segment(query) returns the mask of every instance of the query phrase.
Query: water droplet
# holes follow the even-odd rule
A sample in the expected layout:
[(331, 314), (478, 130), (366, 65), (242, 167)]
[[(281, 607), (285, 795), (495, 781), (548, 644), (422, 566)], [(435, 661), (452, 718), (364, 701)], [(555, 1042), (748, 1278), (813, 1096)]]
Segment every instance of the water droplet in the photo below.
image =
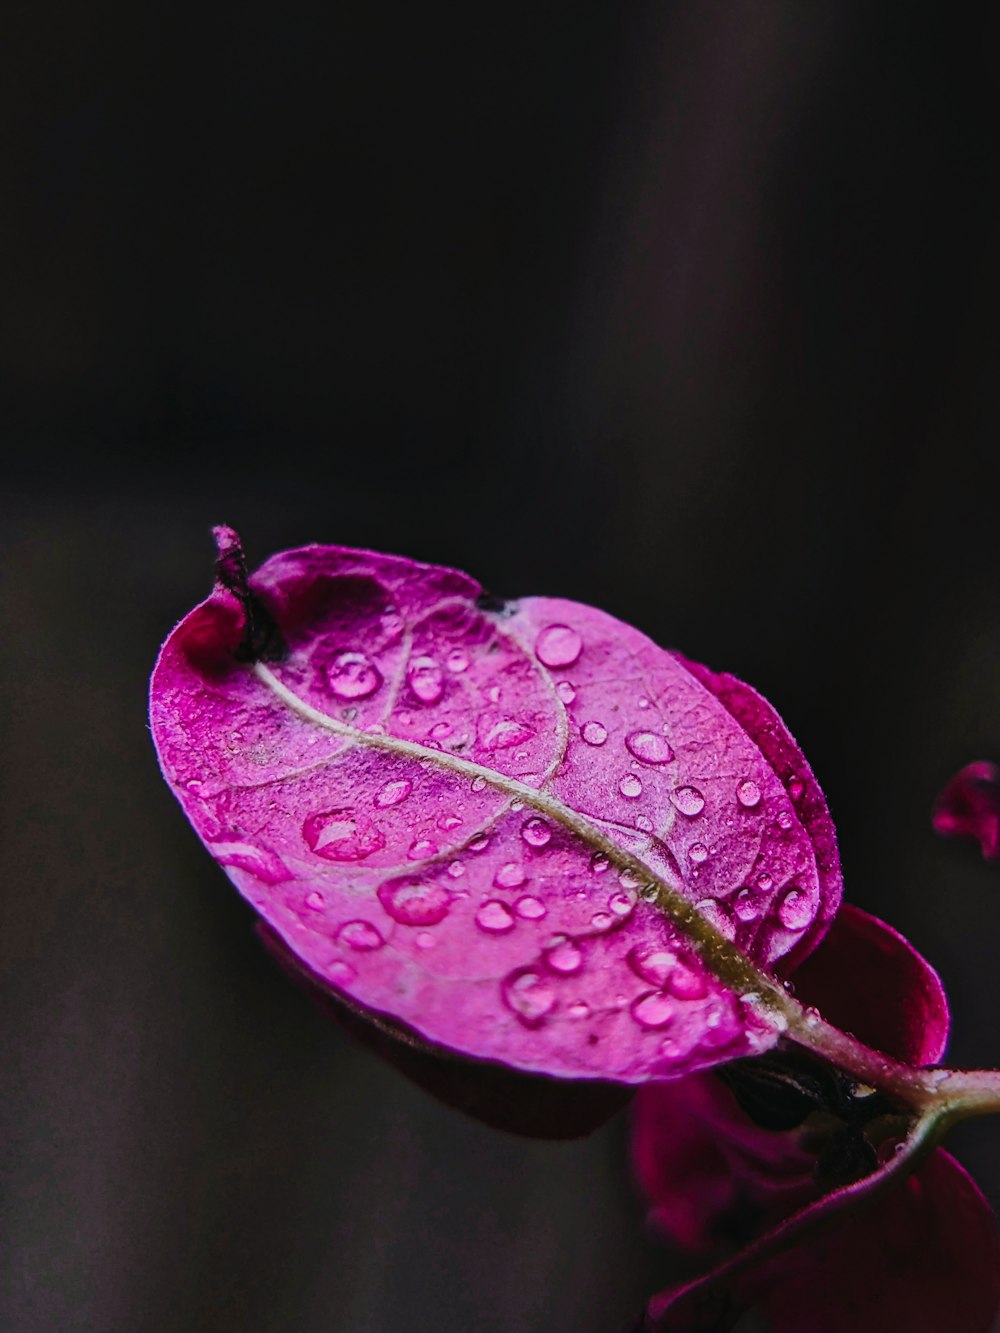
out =
[(566, 939), (545, 952), (545, 960), (548, 966), (560, 974), (567, 975), (577, 972), (581, 967), (583, 960), (582, 953), (573, 941)]
[(588, 744), (594, 746), (601, 746), (606, 742), (608, 733), (606, 727), (598, 721), (591, 720), (584, 723), (581, 729), (582, 739)]
[(288, 868), (277, 854), (267, 848), (235, 841), (213, 843), (213, 854), (220, 864), (244, 870), (268, 884), (276, 884), (293, 878), (293, 872)]
[(620, 917), (624, 917), (630, 914), (634, 906), (634, 900), (626, 893), (614, 893), (609, 900), (608, 905), (611, 912)]
[(561, 680), (556, 685), (556, 693), (560, 700), (566, 705), (572, 704), (576, 697), (576, 691), (572, 683), (566, 680)]
[(740, 804), (746, 808), (755, 808), (761, 800), (761, 793), (758, 784), (750, 778), (739, 783), (736, 790), (737, 798)]
[(650, 944), (634, 945), (627, 955), (627, 962), (632, 971), (643, 980), (654, 986), (662, 987), (678, 965), (677, 960), (672, 951), (663, 947)]
[(545, 666), (552, 668), (571, 666), (579, 657), (582, 650), (582, 641), (578, 633), (570, 627), (563, 624), (551, 624), (542, 630), (536, 639), (535, 648), (536, 655)]
[(654, 827), (652, 821), (646, 816), (641, 814), (636, 817), (635, 824), (636, 828), (642, 832), (651, 833)]
[(443, 831), (451, 831), (460, 826), (463, 822), (461, 818), (453, 813), (445, 813), (438, 817), (437, 821), (437, 827)]
[(637, 703), (639, 708), (644, 710), (649, 708), (650, 702), (648, 698), (643, 696), (638, 699)]
[(757, 885), (759, 889), (766, 892), (772, 887), (773, 883), (772, 876), (766, 872), (761, 872), (757, 877)]
[(520, 799), (515, 799), (510, 802), (510, 810), (516, 813), (524, 809), (524, 801)]
[(315, 890), (308, 893), (305, 898), (305, 905), (310, 908), (318, 911), (323, 909), (325, 905), (325, 899), (321, 892)]
[(800, 800), (804, 791), (804, 785), (802, 781), (793, 775), (790, 779), (788, 785), (788, 791), (792, 800), (796, 802)]
[(787, 811), (780, 811), (777, 817), (777, 824), (783, 830), (787, 831), (791, 829), (794, 822), (792, 814)]
[(506, 976), (501, 984), (502, 997), (508, 1006), (526, 1026), (533, 1027), (541, 1023), (554, 1007), (556, 1000), (556, 995), (551, 983), (531, 967), (517, 969)]
[(526, 821), (521, 830), (521, 835), (524, 841), (535, 848), (544, 847), (551, 839), (551, 830), (543, 819), (535, 817)]
[(302, 829), (304, 840), (313, 852), (324, 859), (341, 862), (353, 862), (361, 860), (385, 847), (385, 839), (378, 827), (357, 816), (353, 809), (347, 808), (314, 814), (307, 818)]
[(508, 862), (499, 867), (494, 877), (494, 884), (498, 887), (509, 889), (517, 888), (525, 882), (526, 876), (522, 866), (516, 862)]
[(330, 981), (336, 985), (345, 986), (356, 980), (357, 974), (354, 968), (342, 960), (332, 960), (325, 968), (326, 975)]
[(377, 890), (378, 896), (387, 913), (400, 924), (412, 926), (426, 926), (438, 924), (447, 914), (451, 905), (447, 889), (431, 880), (403, 877), (384, 882)]
[(444, 690), (443, 676), (440, 665), (433, 657), (421, 656), (410, 662), (407, 674), (409, 689), (416, 699), (425, 704), (434, 704), (442, 697)]
[(797, 888), (792, 888), (786, 893), (778, 907), (778, 914), (780, 922), (788, 930), (802, 930), (811, 923), (815, 915), (815, 909), (808, 894)]
[(487, 785), (487, 781), (485, 777), (480, 775), (472, 779), (471, 786), (471, 790), (476, 793), (483, 791)]
[(679, 811), (686, 816), (691, 817), (698, 815), (704, 809), (705, 801), (701, 792), (693, 786), (682, 786), (675, 789), (670, 798), (672, 802)]
[(435, 738), (442, 739), (452, 734), (454, 730), (453, 726), (447, 721), (441, 721), (434, 724), (429, 730), (428, 735)]
[(368, 697), (376, 691), (382, 683), (382, 676), (378, 669), (364, 653), (351, 651), (345, 651), (337, 653), (327, 668), (327, 679), (330, 690), (340, 699), (356, 699)]
[(589, 1017), (591, 1013), (590, 1007), (585, 1001), (576, 1001), (569, 1005), (567, 1012), (570, 1017), (577, 1020), (581, 1020)]
[(447, 872), (451, 878), (458, 878), (464, 875), (465, 871), (465, 867), (461, 861), (456, 860), (449, 863), (447, 867)]
[(489, 724), (481, 731), (480, 740), (484, 749), (491, 751), (508, 749), (532, 738), (536, 732), (524, 722), (508, 717)]
[(480, 853), (488, 848), (490, 839), (487, 835), (480, 835), (468, 843), (468, 850), (476, 853)]
[(676, 1010), (674, 1003), (659, 991), (651, 991), (637, 998), (631, 1005), (631, 1013), (634, 1020), (641, 1026), (648, 1029), (656, 1029), (667, 1025), (674, 1018)]
[(480, 906), (476, 914), (476, 923), (482, 929), (491, 933), (505, 933), (513, 928), (515, 924), (514, 918), (509, 908), (502, 902), (498, 900), (489, 900)]
[(446, 664), (449, 671), (457, 674), (466, 671), (469, 665), (469, 660), (468, 656), (464, 650), (460, 648), (454, 648), (448, 654), (446, 660)]
[(434, 935), (428, 931), (420, 931), (415, 937), (415, 942), (418, 947), (422, 949), (427, 949), (435, 946), (436, 941)]
[(743, 887), (736, 895), (733, 902), (733, 913), (740, 921), (745, 923), (754, 921), (759, 917), (761, 908), (754, 890), (748, 887)]
[(708, 923), (727, 939), (733, 939), (735, 931), (733, 923), (726, 912), (724, 907), (714, 898), (707, 898), (695, 903), (696, 909)]
[(609, 860), (604, 854), (599, 852), (593, 854), (590, 864), (592, 872), (599, 875), (605, 873), (609, 868)]
[(638, 889), (643, 881), (640, 878), (628, 870), (623, 870), (618, 877), (618, 881), (621, 886), (626, 889)]
[(622, 777), (619, 783), (619, 790), (622, 795), (630, 799), (636, 799), (641, 795), (643, 788), (642, 782), (637, 775), (631, 773)]
[(651, 765), (663, 764), (673, 759), (673, 751), (665, 737), (650, 731), (636, 731), (626, 736), (625, 743), (628, 750), (638, 760)]
[(193, 794), (201, 790), (202, 786), (204, 785), (202, 781), (197, 779), (189, 779), (185, 784), (186, 789)]
[(696, 864), (700, 864), (708, 859), (709, 852), (704, 843), (697, 842), (691, 845), (688, 853), (690, 860)]
[(408, 859), (413, 860), (418, 860), (427, 858), (436, 854), (438, 850), (438, 845), (429, 839), (418, 839), (412, 843), (408, 850), (407, 855)]
[(384, 940), (380, 932), (370, 923), (361, 919), (345, 922), (337, 932), (337, 939), (346, 944), (351, 948), (360, 951), (372, 951), (383, 946)]
[(410, 795), (413, 785), (410, 780), (398, 780), (385, 783), (377, 792), (374, 799), (374, 804), (381, 808), (390, 807), (400, 803)]
[(681, 1000), (690, 1001), (700, 1000), (706, 996), (708, 992), (707, 982), (703, 976), (683, 963), (678, 963), (667, 979), (666, 987), (674, 997)]
[(517, 915), (526, 920), (538, 920), (546, 916), (546, 906), (537, 898), (530, 895), (525, 895), (516, 902), (514, 909)]

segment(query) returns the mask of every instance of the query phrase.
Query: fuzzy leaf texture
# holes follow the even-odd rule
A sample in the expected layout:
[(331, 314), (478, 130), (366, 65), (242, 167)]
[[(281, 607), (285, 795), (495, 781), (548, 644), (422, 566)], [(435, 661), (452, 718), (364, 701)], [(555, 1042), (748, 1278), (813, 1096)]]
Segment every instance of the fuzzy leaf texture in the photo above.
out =
[(631, 1084), (687, 1074), (773, 1047), (783, 1026), (735, 977), (742, 959), (768, 975), (796, 965), (820, 942), (840, 902), (841, 882), (833, 829), (822, 795), (797, 745), (770, 706), (747, 686), (661, 649), (638, 630), (586, 605), (542, 596), (498, 604), (468, 575), (390, 555), (314, 545), (276, 555), (248, 579), (236, 534), (221, 528), (215, 589), (170, 633), (152, 675), (150, 708), (153, 735), (164, 775), (200, 837), (281, 948), (330, 996), (435, 1050), (556, 1078)]

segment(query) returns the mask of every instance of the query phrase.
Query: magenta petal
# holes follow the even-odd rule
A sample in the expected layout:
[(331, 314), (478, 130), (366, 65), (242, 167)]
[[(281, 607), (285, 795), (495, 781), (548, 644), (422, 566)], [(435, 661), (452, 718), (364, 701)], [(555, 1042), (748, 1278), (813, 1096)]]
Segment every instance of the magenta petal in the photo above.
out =
[(677, 1076), (771, 1047), (777, 1024), (737, 998), (700, 962), (679, 926), (639, 894), (643, 877), (619, 872), (594, 850), (603, 840), (681, 893), (760, 968), (795, 957), (822, 932), (839, 895), (819, 794), (809, 787), (809, 817), (800, 818), (785, 774), (778, 775), (763, 748), (784, 731), (760, 700), (752, 727), (676, 658), (638, 631), (588, 606), (534, 597), (497, 607), (466, 574), (375, 553), (317, 546), (275, 555), (248, 581), (235, 535), (223, 528), (217, 588), (171, 633), (151, 683), (151, 723), (164, 774), (203, 841), (261, 917), (316, 979), (364, 1010), (403, 1025), (429, 1044), (534, 1073), (630, 1083)]
[[(891, 1188), (875, 1190), (882, 1173), (823, 1199), (811, 1210), (813, 1226), (804, 1231), (798, 1216), (704, 1279), (652, 1299), (643, 1328), (649, 1333), (692, 1333), (706, 1329), (730, 1329), (751, 1312), (773, 1333), (880, 1333), (897, 1328), (912, 1333), (939, 1333), (953, 1329), (968, 1333), (989, 1333), (1000, 1306), (1000, 1251), (993, 1215), (975, 1183), (954, 1159), (939, 1149), (908, 1178)], [(781, 1244), (798, 1233), (795, 1244)]]
[(871, 1046), (911, 1065), (930, 1065), (941, 1060), (946, 1046), (950, 1019), (946, 995), (938, 974), (904, 937), (887, 924), (849, 904), (844, 904), (820, 947), (793, 972), (797, 998), (805, 1005), (816, 1007), (825, 1019)]
[(989, 861), (1000, 860), (1000, 768), (991, 762), (978, 761), (965, 766), (948, 783), (935, 802), (932, 813), (932, 823), (936, 832), (949, 837), (967, 836), (975, 838), (979, 842), (983, 857)]

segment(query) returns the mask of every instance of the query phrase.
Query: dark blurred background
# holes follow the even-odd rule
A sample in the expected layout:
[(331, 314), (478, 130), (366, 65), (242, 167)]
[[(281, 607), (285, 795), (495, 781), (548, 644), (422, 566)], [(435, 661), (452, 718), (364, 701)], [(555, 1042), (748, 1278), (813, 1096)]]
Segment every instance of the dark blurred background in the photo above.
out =
[[(954, 1002), (953, 1063), (999, 1064), (1000, 875), (973, 848), (934, 840), (930, 801), (954, 768), (976, 757), (1000, 759), (997, 334), (996, 7), (829, 3), (567, 4), (448, 12), (370, 4), (11, 0), (0, 22), (0, 421), (4, 446), (0, 583), (4, 1236), (5, 1330), (612, 1333), (673, 1270), (647, 1237), (628, 1176), (622, 1118), (585, 1142), (552, 1146), (502, 1136), (437, 1105), (329, 1027), (255, 942), (250, 914), (198, 845), (158, 773), (145, 725), (145, 684), (160, 640), (210, 585), (209, 524), (223, 519), (242, 530), (252, 560), (310, 540), (372, 546), (467, 568), (498, 593), (552, 592), (599, 604), (663, 642), (754, 682), (778, 706), (811, 758), (838, 822), (849, 897), (899, 926), (940, 967)], [(983, 1121), (954, 1136), (956, 1152), (1000, 1204), (1000, 1127)]]

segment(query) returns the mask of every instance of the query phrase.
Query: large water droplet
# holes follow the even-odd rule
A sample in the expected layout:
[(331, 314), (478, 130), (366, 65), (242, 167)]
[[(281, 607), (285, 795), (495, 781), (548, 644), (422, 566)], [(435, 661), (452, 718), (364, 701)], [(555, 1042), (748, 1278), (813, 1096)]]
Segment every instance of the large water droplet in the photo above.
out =
[(582, 952), (572, 940), (566, 939), (545, 952), (545, 960), (548, 966), (560, 974), (567, 975), (577, 972), (581, 967), (583, 960)]
[(337, 939), (346, 944), (351, 948), (360, 951), (371, 951), (382, 947), (385, 941), (377, 928), (367, 921), (359, 919), (349, 921), (343, 924), (337, 932)]
[(533, 729), (525, 723), (511, 718), (503, 718), (486, 726), (481, 732), (480, 740), (484, 749), (494, 751), (510, 748), (532, 738), (535, 734)]
[(676, 1007), (670, 999), (659, 991), (651, 991), (637, 998), (631, 1005), (631, 1015), (640, 1026), (649, 1029), (662, 1028), (672, 1021), (676, 1012)]
[(509, 889), (517, 888), (525, 882), (526, 876), (522, 866), (516, 862), (508, 862), (499, 867), (494, 877), (494, 884), (498, 887)]
[(514, 918), (509, 908), (502, 902), (498, 900), (489, 900), (481, 905), (476, 914), (476, 923), (482, 929), (491, 933), (505, 933), (513, 928), (515, 924)]
[(627, 748), (634, 757), (645, 763), (652, 765), (665, 763), (673, 759), (673, 751), (665, 737), (651, 731), (636, 731), (626, 736), (625, 743)]
[(409, 688), (414, 697), (424, 704), (433, 704), (440, 700), (444, 691), (443, 677), (441, 667), (434, 658), (427, 656), (419, 656), (410, 662), (407, 674)]
[(761, 792), (757, 783), (751, 779), (746, 779), (737, 785), (736, 793), (738, 802), (746, 808), (755, 808), (761, 800)]
[(783, 897), (778, 908), (778, 914), (780, 922), (788, 930), (802, 930), (811, 923), (815, 915), (815, 908), (808, 894), (797, 888), (792, 888)]
[(446, 663), (448, 670), (456, 674), (461, 673), (467, 670), (469, 665), (469, 659), (467, 654), (462, 648), (455, 648), (449, 652), (446, 659)]
[(221, 865), (235, 867), (248, 872), (268, 884), (276, 884), (293, 878), (293, 873), (276, 853), (267, 848), (253, 846), (252, 844), (235, 841), (215, 842), (212, 849), (214, 855)]
[(572, 683), (566, 680), (561, 680), (556, 685), (556, 693), (560, 700), (566, 705), (572, 704), (576, 697), (576, 690)]
[(690, 848), (688, 853), (690, 860), (696, 864), (700, 864), (708, 860), (709, 852), (705, 844), (696, 841)]
[(643, 788), (642, 782), (637, 775), (631, 773), (622, 777), (619, 783), (619, 790), (622, 795), (630, 799), (636, 799), (641, 795)]
[(437, 924), (448, 914), (450, 903), (448, 892), (434, 881), (408, 877), (402, 877), (384, 882), (377, 890), (378, 896), (387, 913), (400, 924), (412, 926), (427, 926)]
[(606, 742), (608, 734), (606, 727), (600, 722), (595, 720), (591, 720), (584, 723), (581, 729), (581, 736), (586, 743), (593, 746), (601, 746)]
[(549, 668), (565, 667), (571, 665), (578, 659), (582, 650), (582, 641), (578, 633), (570, 627), (563, 624), (552, 624), (543, 629), (536, 639), (535, 652), (541, 662)]
[(407, 854), (408, 859), (413, 860), (419, 860), (428, 858), (436, 854), (438, 850), (438, 845), (429, 839), (423, 838), (413, 842), (409, 848)]
[(342, 651), (337, 654), (327, 668), (327, 679), (330, 690), (339, 698), (351, 700), (368, 697), (376, 691), (382, 683), (382, 676), (378, 669), (364, 653), (350, 651)]
[(681, 962), (672, 970), (666, 981), (666, 989), (677, 999), (688, 1001), (700, 1000), (708, 994), (708, 988), (705, 978), (699, 973)]
[(542, 975), (531, 967), (518, 969), (507, 975), (501, 984), (501, 991), (504, 1002), (526, 1026), (533, 1027), (539, 1025), (552, 1010), (556, 1001), (556, 994), (552, 984)]
[(538, 920), (546, 916), (546, 907), (538, 898), (530, 895), (525, 895), (516, 902), (514, 909), (517, 915), (526, 920)]
[(353, 862), (361, 860), (385, 847), (385, 839), (378, 827), (357, 816), (353, 809), (347, 808), (314, 814), (307, 818), (302, 829), (304, 839), (313, 852), (324, 859), (341, 862)]
[(692, 817), (701, 813), (705, 805), (704, 797), (698, 789), (692, 786), (682, 786), (675, 789), (670, 798), (675, 807), (685, 816)]
[(742, 922), (747, 923), (756, 920), (760, 915), (761, 908), (757, 895), (751, 887), (743, 887), (735, 896), (732, 907), (734, 915)]
[(385, 783), (377, 792), (374, 799), (374, 804), (381, 808), (390, 807), (400, 803), (410, 795), (413, 785), (410, 780), (398, 780)]
[(541, 848), (549, 842), (551, 837), (551, 830), (543, 819), (535, 817), (526, 821), (521, 830), (522, 839), (532, 847)]
[(672, 951), (663, 947), (650, 944), (639, 944), (630, 949), (627, 956), (627, 962), (632, 971), (643, 980), (654, 986), (662, 987), (678, 965), (676, 957)]

